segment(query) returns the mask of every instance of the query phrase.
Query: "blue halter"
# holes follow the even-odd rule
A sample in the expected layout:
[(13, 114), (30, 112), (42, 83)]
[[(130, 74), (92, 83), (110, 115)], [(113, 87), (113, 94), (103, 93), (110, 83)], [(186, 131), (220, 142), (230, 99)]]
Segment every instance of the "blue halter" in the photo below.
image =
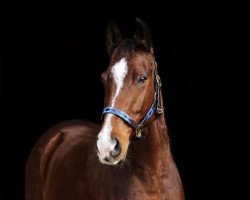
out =
[(154, 100), (146, 115), (138, 125), (129, 115), (122, 111), (116, 108), (112, 107), (106, 107), (104, 108), (101, 116), (103, 117), (106, 114), (111, 114), (115, 115), (119, 117), (135, 129), (136, 133), (135, 135), (137, 138), (141, 138), (142, 136), (141, 131), (144, 126), (146, 123), (151, 117), (155, 111), (156, 109), (156, 114), (160, 114), (163, 113), (163, 109), (161, 107), (160, 97), (160, 93), (161, 81), (157, 71), (157, 65), (155, 62), (154, 80), (155, 78), (155, 89)]

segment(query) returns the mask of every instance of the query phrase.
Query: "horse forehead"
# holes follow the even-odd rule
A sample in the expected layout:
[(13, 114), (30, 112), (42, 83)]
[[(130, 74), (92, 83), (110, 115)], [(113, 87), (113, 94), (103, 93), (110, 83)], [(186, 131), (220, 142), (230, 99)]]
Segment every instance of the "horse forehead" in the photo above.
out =
[(122, 58), (116, 62), (111, 68), (111, 71), (114, 78), (120, 79), (125, 78), (123, 77), (127, 74), (128, 68), (127, 62), (125, 58)]
[(145, 72), (145, 71), (149, 72), (151, 69), (152, 58), (150, 55), (141, 53), (134, 53), (133, 55), (129, 56), (125, 56), (115, 61), (116, 62), (113, 61), (111, 66), (110, 67), (110, 71), (114, 80), (116, 84), (116, 85), (122, 82), (122, 84), (124, 80), (129, 71), (131, 70), (135, 72)]
[(111, 69), (111, 73), (113, 78), (116, 85), (119, 89), (117, 90), (121, 89), (121, 88), (123, 85), (124, 80), (128, 72), (128, 64), (126, 59), (125, 58), (121, 58), (121, 59), (117, 61), (114, 65), (112, 65)]

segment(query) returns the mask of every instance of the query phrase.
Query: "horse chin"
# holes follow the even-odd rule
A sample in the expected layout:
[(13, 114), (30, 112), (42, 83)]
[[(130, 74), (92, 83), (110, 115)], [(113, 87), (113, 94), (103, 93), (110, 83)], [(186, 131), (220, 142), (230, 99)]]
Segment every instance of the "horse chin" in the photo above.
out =
[(125, 158), (123, 158), (119, 160), (115, 160), (113, 164), (111, 165), (118, 166), (124, 162), (125, 160)]
[(99, 161), (103, 164), (108, 165), (116, 165), (119, 161), (110, 162), (102, 161), (103, 160)]
[(114, 165), (112, 166), (118, 165), (124, 162), (125, 160), (125, 156), (119, 159), (116, 159), (115, 161), (115, 159), (111, 161), (108, 162), (104, 160), (100, 159), (100, 161), (102, 164), (109, 165)]
[(116, 160), (109, 162), (104, 161), (106, 160), (100, 160), (101, 163), (107, 165), (116, 165), (122, 160)]

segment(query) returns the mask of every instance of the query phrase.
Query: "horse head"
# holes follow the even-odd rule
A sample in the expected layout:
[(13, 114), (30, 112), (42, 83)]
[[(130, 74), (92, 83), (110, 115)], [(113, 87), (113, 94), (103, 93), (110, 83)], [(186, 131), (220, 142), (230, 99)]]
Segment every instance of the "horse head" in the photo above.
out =
[(157, 113), (161, 113), (160, 102), (160, 80), (157, 71), (150, 32), (148, 26), (139, 19), (136, 19), (136, 28), (133, 39), (123, 39), (115, 22), (111, 21), (108, 25), (106, 33), (106, 46), (110, 59), (110, 63), (107, 69), (102, 74), (102, 81), (104, 85), (105, 91), (104, 106), (105, 108), (102, 115), (103, 123), (97, 138), (97, 153), (101, 163), (105, 164), (114, 165), (121, 161), (126, 159), (126, 155), (131, 141), (134, 137), (141, 138), (143, 133), (141, 132), (144, 126), (153, 121)]

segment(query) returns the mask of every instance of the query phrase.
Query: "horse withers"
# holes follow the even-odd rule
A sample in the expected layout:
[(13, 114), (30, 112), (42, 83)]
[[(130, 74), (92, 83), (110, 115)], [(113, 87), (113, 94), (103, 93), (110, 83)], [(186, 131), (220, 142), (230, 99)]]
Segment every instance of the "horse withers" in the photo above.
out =
[(161, 91), (161, 82), (158, 73), (149, 29), (146, 24), (139, 19), (136, 19), (136, 28), (133, 39), (123, 39), (117, 26), (113, 21), (108, 24), (106, 35), (106, 45), (110, 60), (110, 64), (101, 77), (105, 88), (104, 109), (102, 115), (102, 126), (90, 122), (79, 120), (64, 121), (52, 127), (43, 134), (30, 153), (26, 167), (26, 181), (25, 190), (26, 200), (130, 200), (162, 200), (184, 200), (184, 194), (180, 177), (175, 163), (172, 156), (165, 119)]

